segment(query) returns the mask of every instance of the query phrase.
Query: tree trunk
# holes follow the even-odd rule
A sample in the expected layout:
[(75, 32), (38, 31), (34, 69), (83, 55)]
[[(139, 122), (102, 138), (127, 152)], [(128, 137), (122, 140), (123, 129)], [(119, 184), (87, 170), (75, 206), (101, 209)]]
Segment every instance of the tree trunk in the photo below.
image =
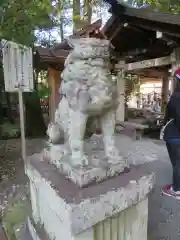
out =
[(64, 34), (63, 21), (63, 17), (61, 17), (60, 20), (60, 33), (61, 41), (65, 40), (64, 39)]
[(0, 123), (1, 125), (4, 121), (4, 117), (2, 103), (2, 95), (1, 90), (2, 90), (0, 87)]
[(73, 0), (73, 33), (74, 33), (79, 29), (82, 27), (80, 25), (81, 21), (81, 17), (80, 6), (81, 8), (80, 4), (80, 0)]
[(88, 2), (88, 12), (87, 10), (88, 16), (88, 23), (91, 24), (92, 14), (92, 8), (90, 4)]
[(34, 138), (36, 137), (40, 137), (45, 136), (46, 132), (46, 126), (44, 120), (40, 103), (40, 99), (37, 92), (36, 85), (38, 79), (39, 73), (39, 72), (37, 69), (35, 74), (34, 81), (35, 91), (30, 93), (24, 93), (23, 97), (24, 97), (25, 110), (26, 134), (26, 136)]
[(40, 137), (45, 136), (46, 132), (46, 127), (43, 116), (40, 104), (40, 100), (36, 91), (35, 92), (29, 93), (24, 93), (24, 97), (26, 122), (26, 136), (34, 138), (35, 137)]
[(8, 119), (11, 124), (15, 123), (14, 122), (12, 111), (11, 103), (10, 98), (10, 96), (8, 92), (5, 92), (6, 101), (7, 105), (7, 113)]
[(4, 68), (0, 67), (0, 123), (1, 125), (4, 121), (3, 108), (2, 104), (3, 100), (3, 93), (2, 92), (4, 87), (2, 86), (4, 86), (4, 82), (3, 69)]
[(92, 15), (92, 6), (90, 0), (84, 0), (84, 18), (88, 23), (89, 25), (91, 23)]

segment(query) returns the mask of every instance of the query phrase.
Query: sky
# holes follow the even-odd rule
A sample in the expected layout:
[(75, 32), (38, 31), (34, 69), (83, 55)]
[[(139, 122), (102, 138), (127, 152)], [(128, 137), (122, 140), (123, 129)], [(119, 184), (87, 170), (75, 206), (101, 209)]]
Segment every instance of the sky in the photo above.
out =
[[(95, 8), (97, 9), (93, 12), (92, 17), (92, 22), (94, 22), (99, 19), (102, 19), (103, 24), (101, 25), (104, 25), (110, 17), (111, 16), (110, 12), (109, 14), (107, 9), (104, 9), (106, 10), (99, 8), (100, 9)], [(67, 26), (65, 30), (65, 36), (68, 36), (72, 34), (72, 25), (68, 26)], [(68, 14), (70, 18), (72, 15), (72, 9), (70, 9)]]
[[(102, 26), (104, 26), (104, 25), (110, 17), (112, 15), (108, 12), (108, 8), (96, 7), (97, 8), (93, 9), (92, 19), (92, 23), (99, 19), (102, 19)], [(40, 38), (45, 38), (49, 39), (50, 38), (51, 40), (56, 39), (57, 42), (61, 42), (60, 33), (59, 35), (58, 30), (59, 29), (55, 28), (49, 32), (45, 32), (47, 31), (40, 32), (36, 32)], [(72, 11), (72, 9), (68, 9), (67, 11), (66, 9), (66, 18), (70, 19), (68, 26), (64, 26), (64, 37), (67, 38), (73, 33), (72, 16), (73, 16)]]
[[(102, 19), (102, 28), (104, 25), (111, 16), (111, 15), (108, 11), (108, 9), (111, 7), (107, 4), (103, 6), (97, 6), (93, 8), (92, 21), (92, 23), (99, 19)], [(67, 9), (65, 13), (66, 18), (70, 19), (70, 21), (71, 23), (67, 26), (64, 27), (64, 37), (67, 38), (68, 38), (68, 36), (72, 35), (73, 31), (72, 18), (73, 14), (72, 12), (73, 10), (71, 9)], [(51, 39), (56, 39), (57, 42), (59, 42), (61, 41), (60, 34), (58, 34), (58, 29), (53, 29), (55, 30), (51, 31)], [(44, 34), (47, 38), (48, 40), (49, 36), (49, 33), (45, 32), (41, 33)], [(128, 0), (119, 0), (119, 2), (128, 3)], [(135, 0), (131, 2), (136, 2)], [(138, 7), (134, 5), (133, 7)]]

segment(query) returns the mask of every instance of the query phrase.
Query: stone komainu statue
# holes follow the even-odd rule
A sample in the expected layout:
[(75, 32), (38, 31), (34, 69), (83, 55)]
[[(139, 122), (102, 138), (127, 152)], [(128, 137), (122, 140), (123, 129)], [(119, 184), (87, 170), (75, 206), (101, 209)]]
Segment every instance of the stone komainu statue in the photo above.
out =
[(116, 92), (116, 86), (113, 82), (109, 69), (109, 41), (95, 38), (81, 38), (79, 39), (70, 39), (69, 42), (73, 49), (70, 53), (65, 62), (65, 67), (62, 73), (62, 82), (60, 90), (60, 93), (62, 97), (55, 114), (55, 123), (49, 125), (48, 130), (48, 134), (52, 143), (54, 144), (58, 143), (63, 138), (69, 145), (71, 153), (72, 161), (75, 165), (78, 164), (82, 165), (85, 159), (83, 147), (84, 143), (84, 137), (94, 132), (89, 127), (88, 120), (89, 118), (89, 123), (93, 123), (92, 118), (96, 120), (97, 125), (101, 126), (105, 148), (105, 154), (109, 161), (116, 159), (120, 159), (119, 153), (115, 147), (114, 139), (115, 117), (115, 109), (117, 105)]

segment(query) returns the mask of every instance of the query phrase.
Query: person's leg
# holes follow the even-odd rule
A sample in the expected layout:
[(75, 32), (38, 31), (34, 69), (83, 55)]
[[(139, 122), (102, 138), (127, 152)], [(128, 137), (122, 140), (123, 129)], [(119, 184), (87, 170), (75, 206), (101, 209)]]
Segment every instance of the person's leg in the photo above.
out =
[(165, 192), (164, 193), (170, 196), (179, 197), (180, 199), (180, 142), (175, 142), (174, 141), (166, 143), (167, 147), (167, 148), (172, 165), (173, 171), (173, 182), (172, 186), (170, 185), (166, 185), (164, 188)]
[(171, 144), (172, 146), (171, 148), (173, 152), (172, 153), (174, 161), (173, 177), (173, 190), (176, 191), (180, 191), (180, 142), (176, 142)]
[(173, 186), (175, 182), (175, 169), (176, 159), (174, 153), (173, 155), (173, 150), (174, 144), (172, 143), (166, 142), (166, 145), (170, 160), (172, 165), (173, 175), (172, 179), (173, 181)]
[(175, 160), (173, 154), (173, 150), (172, 152), (174, 144), (171, 142), (166, 142), (166, 145), (170, 160), (172, 165), (174, 166), (175, 164)]

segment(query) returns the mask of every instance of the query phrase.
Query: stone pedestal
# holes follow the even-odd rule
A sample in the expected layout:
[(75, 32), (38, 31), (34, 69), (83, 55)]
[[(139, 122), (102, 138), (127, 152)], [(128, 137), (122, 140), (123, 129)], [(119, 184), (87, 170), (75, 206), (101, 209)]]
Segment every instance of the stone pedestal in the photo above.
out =
[(30, 195), (32, 207), (32, 215), (28, 220), (22, 239), (41, 240), (115, 240), (130, 240), (147, 239), (148, 198), (148, 194), (154, 186), (155, 178), (154, 174), (147, 171), (149, 162), (142, 165), (134, 166), (126, 173), (122, 173), (118, 176), (105, 180), (97, 184), (93, 183), (87, 187), (81, 188), (61, 175), (55, 166), (51, 165), (46, 159), (42, 159), (41, 154), (37, 154), (29, 158), (26, 171), (30, 181)]
[(87, 186), (93, 182), (98, 183), (111, 177), (118, 175), (122, 172), (127, 172), (128, 168), (128, 164), (120, 158), (109, 161), (108, 160), (104, 155), (104, 151), (98, 148), (99, 149), (92, 149), (87, 151), (85, 156), (87, 157), (88, 161), (88, 165), (80, 166), (81, 165), (75, 166), (74, 166), (71, 160), (71, 154), (66, 154), (64, 157), (60, 151), (61, 147), (57, 145), (57, 149), (59, 149), (59, 153), (58, 155), (58, 151), (54, 151), (54, 149), (45, 149), (42, 158), (49, 162), (51, 164), (55, 166), (60, 174), (61, 174), (67, 179), (68, 179), (80, 187), (84, 187)]

